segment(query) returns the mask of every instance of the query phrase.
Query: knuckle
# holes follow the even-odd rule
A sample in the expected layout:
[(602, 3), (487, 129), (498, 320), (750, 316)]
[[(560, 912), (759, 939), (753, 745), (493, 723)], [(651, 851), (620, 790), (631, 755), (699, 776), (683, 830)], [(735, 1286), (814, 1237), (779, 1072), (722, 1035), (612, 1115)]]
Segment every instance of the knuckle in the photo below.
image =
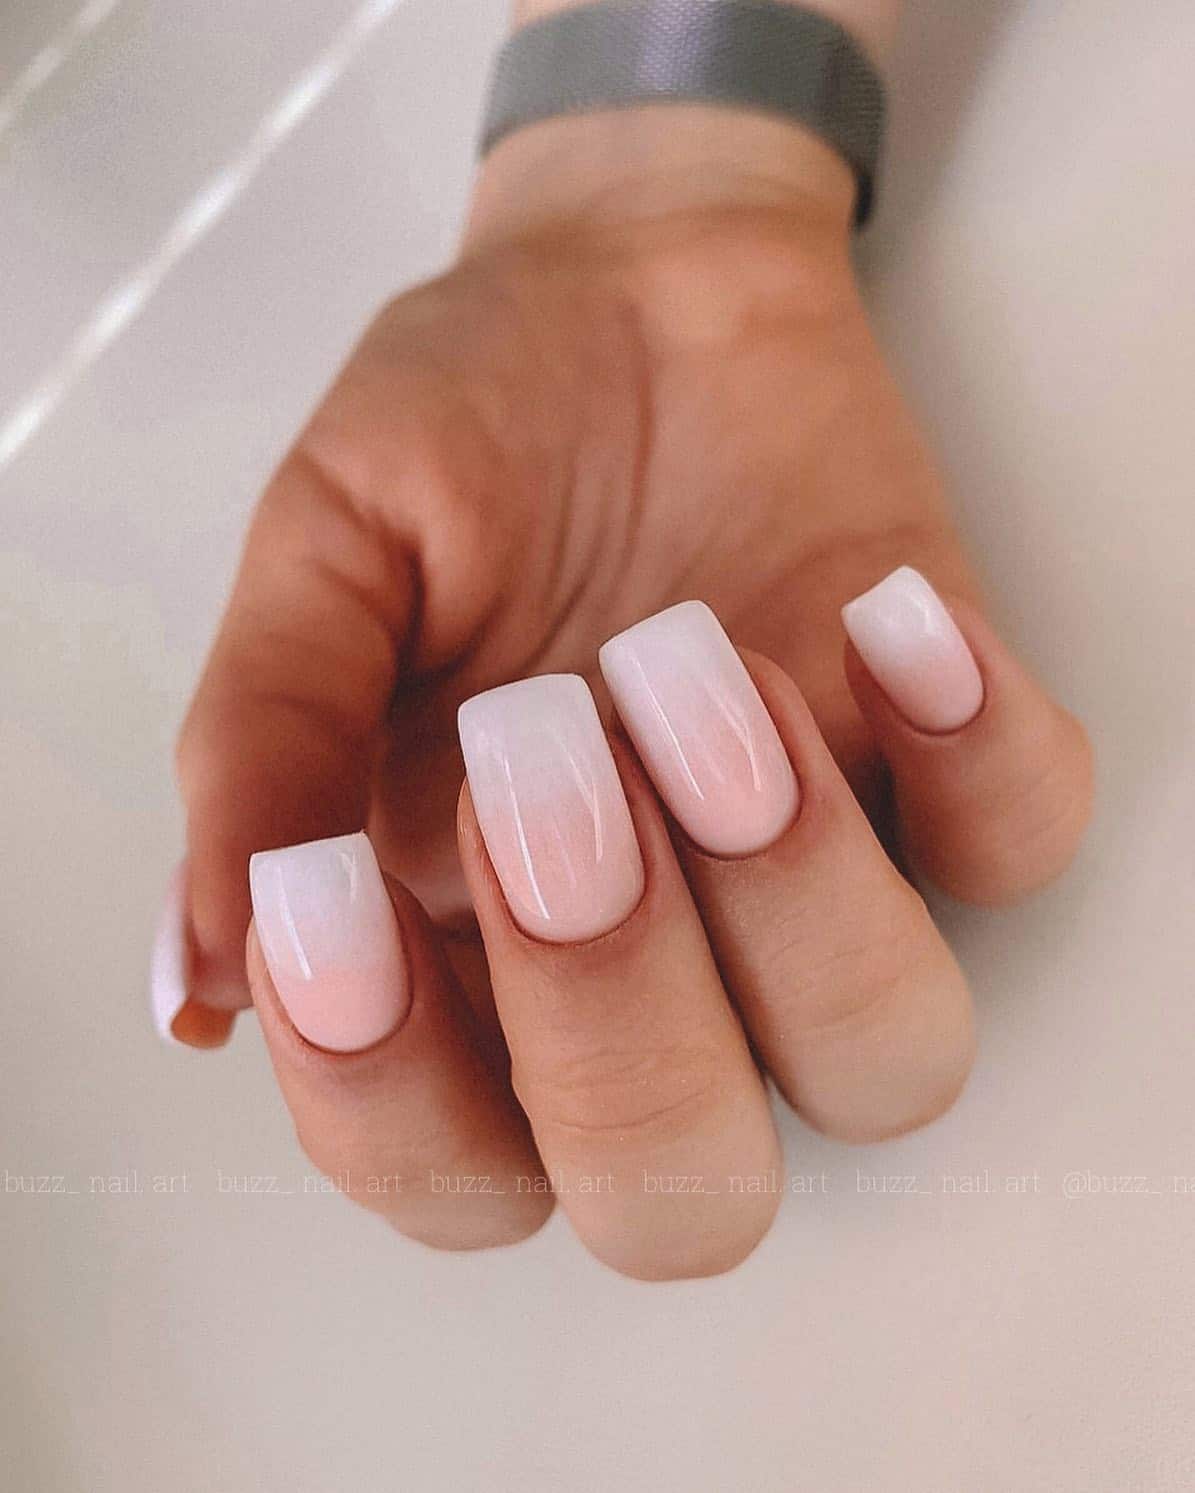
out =
[(1032, 803), (1030, 851), (1035, 849), (1041, 861), (1051, 863), (1059, 870), (1073, 855), (1089, 820), (1094, 796), (1094, 766), (1091, 746), (1084, 728), (1074, 717), (1065, 714), (1058, 723), (1056, 745), (1051, 760), (1036, 782)]
[(1074, 857), (1090, 818), (1094, 796), (1094, 767), (1092, 750), (1086, 732), (1075, 718), (1060, 710), (1051, 730), (1035, 752), (1018, 760), (1008, 780), (991, 794), (970, 826), (968, 839), (958, 843), (931, 868), (938, 884), (963, 900), (983, 905), (1002, 905), (1032, 894), (1061, 874)]
[(1027, 862), (1065, 841), (1071, 849), (1084, 822), (1091, 795), (1091, 753), (1084, 730), (1071, 716), (1062, 717), (1017, 779), (1008, 785), (997, 806), (996, 826), (1004, 829), (1005, 850), (1011, 857), (1019, 848)]
[(890, 988), (883, 1000), (848, 1021), (820, 1030), (798, 1055), (792, 1089), (785, 1095), (807, 1122), (827, 1136), (853, 1143), (871, 1143), (893, 1138), (924, 1127), (950, 1109), (963, 1091), (974, 1060), (974, 1027), (968, 990), (952, 960), (949, 967), (910, 975)]
[(910, 972), (922, 961), (927, 939), (937, 937), (923, 900), (911, 886), (900, 880), (878, 905), (874, 900), (858, 904), (839, 917), (832, 941), (815, 935), (803, 924), (789, 933), (772, 952), (764, 985), (769, 989), (768, 1003), (779, 1013), (786, 1032), (805, 1039), (818, 1034), (872, 1026), (890, 1002), (900, 997)]
[(531, 1073), (514, 1070), (514, 1089), (538, 1128), (545, 1126), (583, 1142), (617, 1141), (621, 1146), (631, 1139), (643, 1144), (659, 1144), (691, 1131), (719, 1104), (723, 1089), (723, 1056), (713, 1043), (681, 1043), (640, 1052), (611, 1044)]
[(851, 1142), (879, 1141), (923, 1126), (946, 1111), (960, 1094), (973, 1061), (974, 1039), (970, 995), (962, 972), (942, 941), (920, 896), (906, 883), (881, 918), (875, 908), (860, 908), (848, 931), (825, 957), (801, 963), (791, 954), (785, 967), (802, 971), (781, 987), (781, 1025), (768, 1053), (772, 1074), (787, 1101), (818, 1131)]

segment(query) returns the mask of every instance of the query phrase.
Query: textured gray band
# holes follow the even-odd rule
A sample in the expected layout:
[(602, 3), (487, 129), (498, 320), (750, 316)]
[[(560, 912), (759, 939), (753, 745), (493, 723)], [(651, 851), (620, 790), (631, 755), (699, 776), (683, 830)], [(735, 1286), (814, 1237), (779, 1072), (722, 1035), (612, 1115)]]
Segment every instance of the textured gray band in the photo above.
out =
[(774, 0), (606, 0), (553, 14), (513, 33), (496, 64), (481, 145), (483, 154), (514, 130), (551, 117), (650, 103), (699, 102), (746, 107), (787, 117), (818, 133), (850, 163), (858, 182), (856, 221), (861, 225), (870, 214), (884, 121), (884, 92), (877, 72), (850, 35), (827, 16)]

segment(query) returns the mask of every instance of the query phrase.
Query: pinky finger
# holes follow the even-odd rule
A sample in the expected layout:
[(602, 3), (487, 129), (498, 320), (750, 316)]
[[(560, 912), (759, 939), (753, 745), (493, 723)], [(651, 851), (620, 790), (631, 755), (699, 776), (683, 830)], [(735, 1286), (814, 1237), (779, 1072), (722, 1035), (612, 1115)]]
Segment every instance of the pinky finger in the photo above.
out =
[(1015, 901), (1054, 879), (1072, 859), (1091, 813), (1093, 773), (1090, 748), (1083, 728), (1016, 660), (974, 606), (952, 601), (948, 606), (918, 572), (904, 566), (842, 609), (847, 635), (846, 670), (850, 686), (892, 772), (903, 847), (912, 865), (945, 891), (967, 902), (991, 905)]

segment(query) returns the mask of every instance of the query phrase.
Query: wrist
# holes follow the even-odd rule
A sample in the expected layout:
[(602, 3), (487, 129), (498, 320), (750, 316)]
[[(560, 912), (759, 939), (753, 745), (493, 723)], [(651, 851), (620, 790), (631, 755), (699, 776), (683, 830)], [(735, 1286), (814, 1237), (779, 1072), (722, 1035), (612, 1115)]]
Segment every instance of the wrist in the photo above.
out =
[[(874, 61), (881, 64), (886, 60), (892, 45), (903, 0), (781, 0), (781, 3), (801, 4), (806, 8), (825, 14), (849, 31), (866, 49)], [(593, 0), (514, 0), (512, 16), (515, 27), (582, 4), (593, 3)]]
[[(693, 210), (767, 207), (795, 212), (845, 236), (849, 231), (857, 193), (854, 171), (837, 148), (801, 121), (743, 103), (669, 100), (551, 115), (514, 129), (489, 150), (478, 178), (467, 238), (467, 248), (557, 227), (636, 221)], [(814, 7), (844, 26), (847, 11), (870, 18), (873, 41), (882, 15), (894, 17), (898, 0), (816, 0)], [(583, 4), (586, 0), (516, 0), (516, 23), (533, 22)], [(592, 45), (602, 46), (601, 21), (592, 22)], [(789, 0), (775, 0), (781, 10)]]
[(466, 235), (466, 248), (532, 235), (556, 225), (597, 226), (644, 221), (687, 212), (763, 208), (790, 211), (845, 239), (851, 230), (856, 184), (850, 166), (812, 131), (760, 113), (705, 104), (660, 104), (547, 120), (519, 131), (500, 143), (485, 160), (477, 177)]

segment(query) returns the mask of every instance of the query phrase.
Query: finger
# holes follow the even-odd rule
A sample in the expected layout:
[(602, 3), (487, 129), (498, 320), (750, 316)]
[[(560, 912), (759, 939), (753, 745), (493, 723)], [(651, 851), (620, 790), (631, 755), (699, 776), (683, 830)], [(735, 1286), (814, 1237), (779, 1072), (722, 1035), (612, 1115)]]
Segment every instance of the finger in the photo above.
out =
[(150, 969), (150, 1004), (153, 1021), (160, 1037), (169, 1044), (180, 1044), (201, 1049), (221, 1047), (228, 1041), (235, 1017), (232, 1012), (214, 1009), (189, 997), (193, 982), (194, 959), (187, 917), (188, 868), (185, 859), (170, 877), (154, 939)]
[(1089, 744), (1081, 725), (1017, 662), (975, 608), (958, 600), (947, 607), (920, 573), (903, 566), (842, 610), (849, 639), (845, 664), (850, 685), (893, 774), (902, 843), (912, 865), (949, 893), (969, 902), (998, 905), (1028, 894), (1057, 876), (1072, 859), (1088, 820), (1092, 801), (1092, 765)]
[(625, 754), (625, 791), (587, 686), (576, 676), (545, 676), (500, 688), (465, 702), (459, 723), (469, 776), (458, 820), (462, 859), (487, 950), (496, 1002), (511, 1054), (513, 1082), (560, 1200), (582, 1240), (599, 1258), (626, 1274), (651, 1279), (713, 1274), (737, 1264), (764, 1234), (776, 1209), (774, 1191), (749, 1182), (775, 1178), (780, 1158), (766, 1093), (724, 989), (648, 785)]
[(366, 835), (359, 834), (255, 855), (252, 864), (253, 921), (248, 942), (248, 974), (267, 1045), (300, 1139), (311, 1160), (357, 1202), (381, 1214), (410, 1237), (441, 1248), (462, 1249), (510, 1243), (537, 1230), (553, 1206), (526, 1122), (509, 1089), (482, 1060), (470, 1026), (469, 1011), (440, 954), (431, 926), (415, 900), (396, 883), (385, 883)]
[(818, 1129), (848, 1140), (871, 1140), (899, 1133), (934, 1118), (955, 1099), (969, 1070), (973, 1051), (972, 1011), (964, 980), (918, 897), (884, 854), (791, 679), (772, 663), (751, 655), (749, 671), (708, 607), (693, 601), (672, 608), (615, 637), (600, 650), (602, 668), (622, 722), (675, 820), (678, 852), (724, 978), (760, 1055), (788, 1101)]
[(285, 463), (264, 497), (252, 524), (236, 587), (179, 741), (178, 769), (186, 809), (190, 875), (189, 926), (195, 957), (193, 997), (212, 1007), (233, 1008), (249, 1002), (244, 971), (244, 939), (249, 917), (246, 865), (253, 851), (344, 833), (365, 822), (368, 787), (377, 736), (394, 684), (397, 662), (412, 616), (415, 586), (409, 567), (386, 552), (373, 530), (311, 460), (295, 455)]

